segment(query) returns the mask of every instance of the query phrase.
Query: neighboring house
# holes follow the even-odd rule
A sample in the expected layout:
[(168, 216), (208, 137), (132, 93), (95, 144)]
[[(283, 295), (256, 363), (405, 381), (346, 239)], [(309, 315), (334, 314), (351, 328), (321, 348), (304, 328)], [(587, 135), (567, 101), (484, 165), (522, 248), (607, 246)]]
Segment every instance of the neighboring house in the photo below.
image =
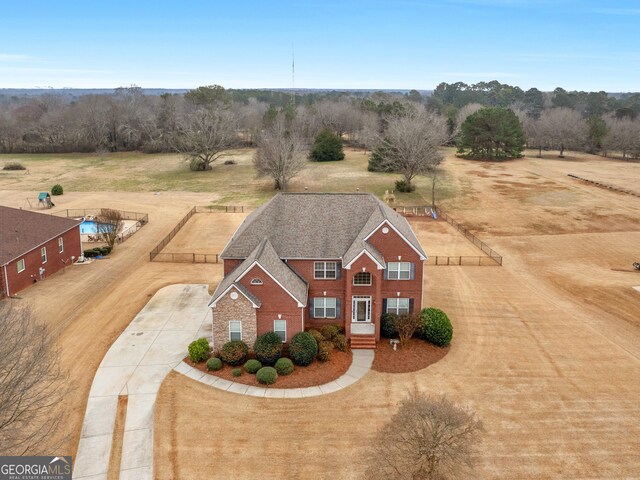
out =
[(248, 216), (238, 229), (221, 254), (224, 264), (224, 277), (208, 303), (213, 310), (213, 332), (214, 348), (219, 348), (229, 340), (242, 340), (251, 346), (257, 335), (273, 330), (287, 343), (295, 333), (313, 327), (337, 323), (343, 326), (353, 348), (372, 348), (380, 337), (380, 317), (383, 312), (403, 313), (418, 312), (422, 305), (423, 263), (426, 256), (406, 219), (370, 194), (358, 193), (341, 194), (281, 193)]
[(0, 296), (10, 296), (73, 263), (72, 257), (79, 258), (82, 253), (79, 225), (82, 221), (2, 206), (0, 206)]

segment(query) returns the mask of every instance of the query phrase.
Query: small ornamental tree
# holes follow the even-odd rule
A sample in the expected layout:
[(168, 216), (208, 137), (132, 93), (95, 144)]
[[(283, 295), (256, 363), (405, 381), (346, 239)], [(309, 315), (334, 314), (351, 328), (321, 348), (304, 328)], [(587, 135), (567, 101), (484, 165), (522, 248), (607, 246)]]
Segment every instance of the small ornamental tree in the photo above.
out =
[(398, 336), (400, 346), (404, 346), (407, 342), (421, 326), (421, 319), (420, 315), (414, 314), (405, 314), (398, 316), (395, 320), (395, 326)]
[(515, 113), (510, 109), (494, 107), (496, 108), (482, 108), (468, 117), (462, 124), (458, 153), (463, 157), (472, 159), (501, 160), (521, 157), (525, 144), (525, 137), (522, 125)]
[(342, 139), (338, 136), (326, 128), (318, 134), (311, 149), (309, 157), (312, 161), (320, 162), (344, 160), (345, 156), (343, 150)]
[(482, 424), (473, 411), (461, 408), (445, 397), (429, 397), (417, 392), (412, 392), (409, 397), (402, 401), (398, 410), (379, 431), (372, 445), (367, 448), (367, 470), (364, 478), (375, 480), (400, 479), (413, 480), (437, 480), (453, 478), (475, 478), (472, 471), (483, 429)]

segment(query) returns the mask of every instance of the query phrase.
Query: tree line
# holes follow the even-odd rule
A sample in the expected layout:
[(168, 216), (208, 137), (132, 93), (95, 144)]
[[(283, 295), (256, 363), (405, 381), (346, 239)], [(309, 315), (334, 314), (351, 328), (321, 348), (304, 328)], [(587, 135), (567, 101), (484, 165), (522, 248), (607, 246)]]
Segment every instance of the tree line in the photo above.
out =
[(405, 94), (353, 92), (294, 93), (283, 91), (253, 90), (227, 90), (216, 85), (201, 87), (182, 94), (145, 95), (141, 88), (135, 86), (118, 88), (111, 94), (91, 94), (72, 99), (58, 95), (45, 94), (33, 97), (3, 98), (0, 102), (0, 153), (40, 153), (141, 151), (150, 153), (179, 152), (189, 155), (194, 169), (208, 170), (224, 150), (237, 145), (255, 145), (275, 122), (285, 122), (303, 144), (309, 146), (321, 131), (327, 129), (353, 145), (374, 149), (393, 128), (393, 118), (429, 115), (445, 125), (444, 143), (457, 144), (464, 119), (484, 107), (506, 107), (515, 112), (523, 125), (527, 146), (540, 150), (557, 149), (560, 154), (569, 149), (609, 155), (612, 151), (624, 158), (640, 156), (640, 93), (613, 95), (602, 92), (568, 92), (560, 88), (550, 92), (542, 92), (534, 88), (527, 90), (494, 81), (468, 85), (460, 82), (452, 84), (442, 83), (426, 98), (415, 89)]

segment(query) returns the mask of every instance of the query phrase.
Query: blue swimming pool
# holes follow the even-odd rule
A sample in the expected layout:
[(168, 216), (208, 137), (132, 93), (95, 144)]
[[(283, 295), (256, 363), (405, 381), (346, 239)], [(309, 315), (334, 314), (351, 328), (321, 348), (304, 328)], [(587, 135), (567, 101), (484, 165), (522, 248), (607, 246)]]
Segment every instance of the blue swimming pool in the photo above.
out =
[[(94, 221), (84, 220), (80, 225), (80, 233), (82, 234), (86, 234), (93, 235), (98, 233), (98, 223)], [(110, 230), (114, 227), (110, 225), (109, 224), (110, 229), (108, 230)]]

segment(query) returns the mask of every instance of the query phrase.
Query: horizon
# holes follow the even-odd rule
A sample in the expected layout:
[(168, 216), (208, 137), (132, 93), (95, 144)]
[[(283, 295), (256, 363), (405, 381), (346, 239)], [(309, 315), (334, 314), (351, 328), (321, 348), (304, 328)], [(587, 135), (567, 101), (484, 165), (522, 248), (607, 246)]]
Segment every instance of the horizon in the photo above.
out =
[[(552, 92), (557, 86), (569, 91), (602, 91), (617, 93), (638, 91), (636, 79), (640, 73), (639, 42), (624, 34), (636, 30), (640, 11), (631, 1), (612, 0), (605, 9), (596, 0), (429, 0), (325, 2), (290, 0), (273, 5), (251, 0), (238, 5), (205, 3), (194, 0), (179, 3), (142, 1), (131, 4), (122, 0), (113, 1), (108, 13), (87, 4), (66, 0), (51, 4), (43, 0), (31, 1), (26, 29), (24, 8), (15, 4), (4, 6), (4, 27), (0, 35), (0, 89), (113, 89), (134, 84), (146, 89), (190, 89), (215, 83), (229, 89), (410, 90), (433, 90), (440, 83), (492, 81)], [(295, 57), (295, 86), (292, 70)]]

